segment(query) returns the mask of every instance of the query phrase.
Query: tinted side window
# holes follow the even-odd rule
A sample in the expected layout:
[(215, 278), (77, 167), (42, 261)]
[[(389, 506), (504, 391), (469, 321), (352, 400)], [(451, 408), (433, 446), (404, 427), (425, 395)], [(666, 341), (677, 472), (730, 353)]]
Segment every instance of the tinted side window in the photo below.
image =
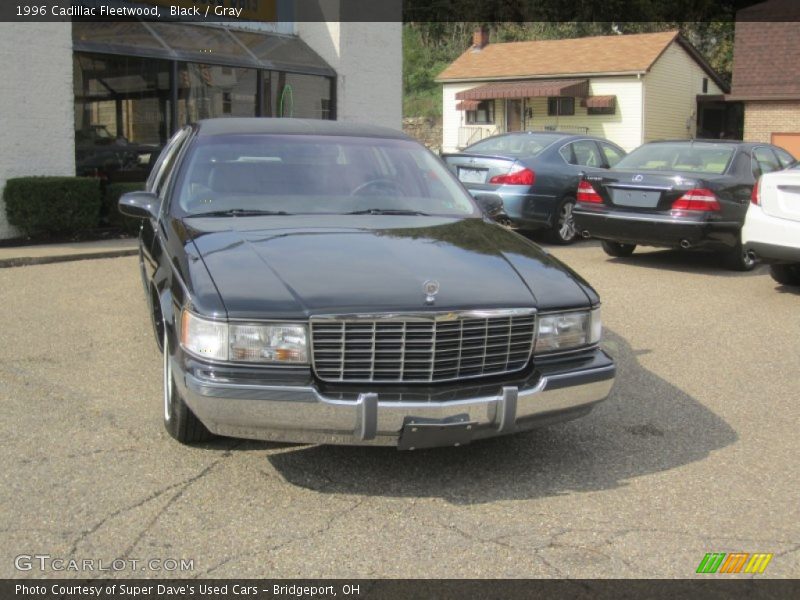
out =
[(604, 163), (597, 146), (593, 141), (587, 140), (573, 142), (572, 146), (573, 152), (576, 160), (575, 164), (582, 166), (600, 168), (604, 167)]
[(146, 190), (160, 195), (168, 171), (182, 143), (188, 136), (191, 128), (184, 128), (174, 134), (160, 154), (146, 183)]
[(759, 147), (754, 149), (753, 154), (753, 173), (756, 178), (763, 174), (769, 173), (781, 169), (780, 163), (773, 152), (768, 147)]
[(796, 162), (793, 156), (789, 153), (781, 148), (776, 147), (774, 150), (780, 162), (782, 167), (785, 168), (795, 163)]
[(615, 147), (601, 142), (600, 145), (604, 155), (609, 167), (613, 167), (624, 157), (624, 153)]

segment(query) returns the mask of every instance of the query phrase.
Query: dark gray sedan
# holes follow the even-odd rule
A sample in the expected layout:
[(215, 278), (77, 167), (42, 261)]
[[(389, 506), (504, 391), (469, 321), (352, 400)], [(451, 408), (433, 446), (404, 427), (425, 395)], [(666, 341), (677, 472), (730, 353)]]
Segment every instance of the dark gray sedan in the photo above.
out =
[(603, 174), (587, 175), (580, 185), (575, 220), (582, 234), (600, 239), (606, 253), (615, 257), (630, 256), (638, 245), (713, 251), (721, 253), (730, 269), (746, 271), (756, 266), (752, 252), (742, 244), (741, 231), (756, 181), (761, 175), (795, 163), (795, 158), (781, 148), (760, 142), (751, 143), (732, 140), (678, 140), (653, 142), (641, 146), (632, 152), (614, 168)]
[(227, 118), (204, 121), (179, 131), (162, 152), (145, 191), (123, 195), (119, 210), (143, 220), (140, 237), (140, 269), (156, 338), (163, 353), (163, 419), (168, 433), (181, 442), (201, 442), (213, 434), (277, 441), (385, 445), (411, 450), (435, 446), (453, 446), (581, 416), (609, 394), (615, 374), (614, 362), (601, 348), (600, 300), (595, 291), (577, 274), (534, 244), (491, 221), (435, 156), (417, 142), (392, 129), (320, 120)]
[(550, 240), (556, 243), (569, 244), (579, 236), (572, 217), (578, 183), (583, 175), (601, 172), (615, 165), (626, 154), (623, 149), (607, 140), (601, 138), (553, 132), (519, 132), (490, 137), (465, 148), (462, 152), (442, 155), (445, 162), (472, 194), (494, 193), (502, 198), (507, 219), (506, 224), (516, 229), (527, 230), (547, 229)]

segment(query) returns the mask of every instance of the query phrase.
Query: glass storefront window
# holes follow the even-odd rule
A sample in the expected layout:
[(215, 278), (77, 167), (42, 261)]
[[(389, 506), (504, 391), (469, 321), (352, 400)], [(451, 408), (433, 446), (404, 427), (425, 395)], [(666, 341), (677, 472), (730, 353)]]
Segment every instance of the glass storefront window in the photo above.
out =
[(203, 119), (221, 117), (257, 117), (257, 70), (193, 63), (180, 63), (178, 71), (178, 120), (182, 125)]
[(119, 181), (144, 181), (153, 162), (171, 134), (183, 125), (204, 119), (222, 117), (286, 117), (320, 119), (335, 119), (335, 98), (332, 94), (336, 73), (297, 36), (244, 32), (219, 26), (150, 22), (78, 22), (73, 23), (76, 165), (78, 175), (102, 176)]
[(321, 119), (331, 119), (331, 78), (321, 76), (290, 73), (277, 71), (264, 72), (264, 116), (277, 117)]
[(78, 175), (92, 175), (117, 171), (147, 170), (149, 164), (171, 133), (172, 125), (169, 121), (170, 109), (170, 84), (169, 79), (170, 63), (166, 61), (124, 56), (74, 53), (74, 68), (76, 170)]

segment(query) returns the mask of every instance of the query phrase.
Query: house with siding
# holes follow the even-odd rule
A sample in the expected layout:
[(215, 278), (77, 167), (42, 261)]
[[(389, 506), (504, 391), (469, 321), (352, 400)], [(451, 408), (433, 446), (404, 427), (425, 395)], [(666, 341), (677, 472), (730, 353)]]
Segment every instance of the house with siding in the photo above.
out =
[(605, 137), (629, 151), (645, 142), (665, 138), (691, 138), (696, 136), (698, 103), (705, 96), (720, 97), (729, 91), (725, 83), (691, 44), (676, 31), (647, 34), (600, 36), (572, 39), (501, 43), (489, 43), (487, 29), (475, 31), (472, 46), (444, 70), (437, 79), (443, 86), (443, 152), (456, 151), (487, 136), (505, 132), (530, 130), (561, 131)]
[(768, 142), (783, 147), (796, 157), (800, 157), (800, 22), (800, 7), (795, 0), (772, 0), (738, 11), (735, 33), (732, 89), (727, 101), (744, 103), (744, 141)]

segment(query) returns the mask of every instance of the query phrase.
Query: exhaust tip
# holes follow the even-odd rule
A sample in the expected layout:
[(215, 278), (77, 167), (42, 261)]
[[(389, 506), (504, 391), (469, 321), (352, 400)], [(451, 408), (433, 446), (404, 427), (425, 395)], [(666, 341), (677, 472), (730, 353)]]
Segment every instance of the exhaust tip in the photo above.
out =
[(581, 233), (582, 238), (587, 239), (589, 239), (591, 236), (590, 232), (587, 230), (583, 230)]
[(680, 247), (683, 249), (688, 249), (691, 247), (691, 243), (688, 240), (684, 239), (680, 241)]

